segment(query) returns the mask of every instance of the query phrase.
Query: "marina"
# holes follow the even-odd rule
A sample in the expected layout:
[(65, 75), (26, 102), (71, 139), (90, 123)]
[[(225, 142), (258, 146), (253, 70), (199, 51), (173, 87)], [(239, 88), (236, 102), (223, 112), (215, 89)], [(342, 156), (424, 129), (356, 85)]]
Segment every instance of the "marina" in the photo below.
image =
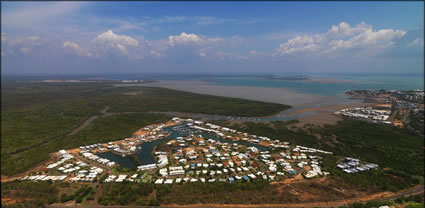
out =
[[(266, 151), (270, 149), (265, 146), (244, 141), (235, 141), (227, 139), (220, 138), (213, 134), (195, 130), (191, 129), (186, 125), (181, 125), (173, 127), (168, 127), (163, 129), (170, 132), (169, 136), (165, 138), (143, 143), (137, 146), (142, 149), (134, 154), (140, 159), (142, 165), (156, 164), (155, 157), (153, 153), (156, 146), (160, 144), (179, 137), (184, 137), (190, 134), (202, 135), (205, 139), (211, 139), (225, 143), (235, 143), (247, 146), (255, 147), (261, 151)], [(116, 163), (126, 168), (136, 168), (137, 164), (128, 156), (123, 157), (113, 153), (110, 151), (97, 154), (99, 157), (107, 159)]]

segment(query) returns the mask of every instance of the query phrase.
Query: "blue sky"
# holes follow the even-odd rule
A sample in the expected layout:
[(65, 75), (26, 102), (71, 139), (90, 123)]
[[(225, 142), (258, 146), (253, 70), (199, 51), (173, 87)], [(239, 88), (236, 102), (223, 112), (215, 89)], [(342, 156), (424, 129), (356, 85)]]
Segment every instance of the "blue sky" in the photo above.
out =
[(28, 74), (33, 73), (80, 73), (177, 72), (216, 73), (230, 72), (237, 73), (283, 73), (288, 72), (311, 73), (329, 72), (336, 73), (423, 73), (424, 21), (423, 2), (2, 2), (2, 52), (2, 73)]

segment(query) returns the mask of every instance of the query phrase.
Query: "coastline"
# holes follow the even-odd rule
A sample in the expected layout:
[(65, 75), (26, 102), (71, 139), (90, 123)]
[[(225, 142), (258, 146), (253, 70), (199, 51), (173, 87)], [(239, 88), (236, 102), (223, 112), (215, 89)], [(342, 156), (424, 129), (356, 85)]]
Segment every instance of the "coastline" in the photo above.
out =
[[(173, 112), (159, 112), (177, 116), (193, 116), (205, 119), (223, 119), (238, 123), (247, 121), (262, 122), (266, 122), (274, 120), (289, 120), (296, 119), (300, 121), (299, 125), (310, 123), (318, 125), (333, 124), (342, 119), (334, 114), (335, 111), (340, 110), (344, 108), (355, 107), (370, 105), (370, 103), (365, 103), (360, 100), (356, 100), (348, 99), (348, 96), (342, 93), (335, 97), (301, 92), (286, 88), (249, 86), (236, 86), (216, 85), (211, 82), (203, 80), (186, 80), (182, 81), (170, 80), (159, 80), (151, 83), (135, 83), (130, 85), (133, 86), (158, 87), (209, 95), (229, 97), (245, 99), (258, 101), (291, 105), (292, 108), (271, 116), (251, 118), (206, 115), (200, 114), (193, 114)], [(116, 88), (122, 85), (115, 85)]]
[(309, 106), (313, 106), (317, 104), (326, 104), (339, 103), (339, 100), (328, 96), (311, 94), (309, 93), (299, 92), (285, 88), (262, 87), (246, 86), (233, 86), (215, 85), (205, 81), (178, 81), (160, 80), (157, 82), (138, 85), (141, 86), (160, 87), (184, 91), (195, 93), (219, 96), (231, 97), (266, 102), (290, 105), (294, 108)]

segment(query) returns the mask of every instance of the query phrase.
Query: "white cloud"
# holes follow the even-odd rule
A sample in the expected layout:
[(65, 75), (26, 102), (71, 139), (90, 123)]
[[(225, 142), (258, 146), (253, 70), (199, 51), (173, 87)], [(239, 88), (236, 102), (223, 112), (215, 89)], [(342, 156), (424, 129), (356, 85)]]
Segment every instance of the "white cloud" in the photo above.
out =
[[(99, 58), (104, 58), (110, 56), (126, 56), (132, 59), (142, 59), (145, 54), (149, 54), (150, 47), (144, 41), (143, 37), (136, 38), (124, 35), (116, 34), (109, 30), (109, 31), (96, 35), (91, 42), (85, 43), (83, 48), (82, 45), (69, 40), (45, 39), (35, 36), (18, 37), (14, 36), (10, 37), (6, 34), (2, 34), (2, 49), (3, 55), (11, 55), (28, 54), (53, 56), (56, 55), (75, 55), (84, 57)], [(162, 56), (159, 52), (156, 56)]]
[(2, 21), (2, 27), (13, 27), (26, 28), (30, 27), (33, 28), (38, 27), (43, 24), (47, 22), (55, 22), (59, 16), (60, 17), (75, 13), (77, 11), (88, 3), (82, 2), (39, 2), (35, 3), (15, 3), (21, 5), (14, 9), (2, 11), (2, 18), (8, 21)]
[(407, 32), (400, 30), (387, 29), (383, 29), (376, 31), (372, 31), (372, 29), (369, 29), (355, 36), (348, 40), (331, 40), (330, 42), (331, 50), (345, 49), (352, 48), (372, 48), (380, 50), (384, 50), (393, 46), (394, 42), (393, 41), (394, 39), (403, 37)]
[(168, 44), (172, 47), (178, 45), (204, 45), (218, 42), (223, 40), (220, 38), (214, 38), (202, 37), (195, 34), (190, 34), (183, 32), (179, 35), (173, 36), (169, 36), (168, 39)]
[(64, 41), (62, 45), (63, 48), (72, 50), (76, 55), (80, 56), (84, 56), (91, 57), (92, 55), (93, 54), (86, 49), (82, 48), (77, 44), (69, 41)]
[(169, 36), (168, 38), (168, 42), (170, 46), (181, 45), (193, 44), (200, 45), (203, 41), (198, 35), (194, 34), (188, 34), (184, 32), (177, 36)]
[(220, 24), (232, 22), (237, 22), (236, 20), (227, 18), (221, 18), (210, 16), (202, 16), (197, 18), (197, 24), (200, 25), (205, 25)]
[(48, 47), (49, 49), (54, 45), (44, 39), (43, 41), (40, 37), (36, 36), (29, 36), (19, 37), (13, 36), (11, 37), (2, 32), (1, 40), (2, 42), (2, 51), (4, 56), (7, 55), (14, 55), (25, 54), (27, 55), (35, 51), (42, 52), (40, 51), (47, 52), (48, 52)]
[(7, 34), (2, 34), (2, 41), (3, 41), (7, 44), (12, 46), (19, 45), (30, 47), (34, 46), (38, 46), (41, 45), (41, 41), (40, 37), (36, 36), (17, 37), (9, 37), (5, 35)]
[(175, 23), (188, 22), (203, 26), (207, 25), (220, 24), (228, 23), (241, 24), (254, 24), (258, 23), (263, 22), (263, 20), (257, 19), (248, 19), (250, 20), (242, 19), (236, 19), (220, 17), (210, 16), (167, 16), (159, 18), (147, 17), (146, 16), (142, 18), (141, 22), (146, 25), (164, 24), (169, 23)]
[[(200, 57), (204, 57), (208, 55), (211, 51), (218, 47), (223, 43), (223, 39), (221, 38), (212, 38), (183, 32), (179, 35), (174, 36), (170, 36), (168, 37), (168, 41), (167, 43), (168, 47), (166, 50), (172, 53), (179, 53), (178, 51), (184, 51), (188, 52), (188, 50), (194, 52), (194, 54), (198, 54)], [(176, 50), (170, 50), (175, 47), (176, 47), (177, 51)], [(185, 48), (187, 49), (182, 49)]]
[(341, 22), (340, 24), (336, 26), (334, 25), (331, 27), (327, 33), (327, 35), (333, 36), (332, 35), (339, 37), (347, 37), (355, 35), (372, 29), (372, 26), (362, 22), (354, 27), (351, 27), (348, 23), (344, 22)]
[(240, 55), (237, 54), (233, 52), (223, 51), (219, 51), (215, 53), (214, 56), (222, 60), (247, 60), (248, 58), (248, 57)]
[(108, 30), (108, 31), (97, 36), (93, 41), (95, 43), (99, 46), (104, 49), (117, 49), (124, 55), (129, 55), (128, 52), (128, 48), (137, 47), (139, 46), (139, 42), (135, 39), (129, 36), (115, 34), (110, 30)]
[(295, 38), (289, 39), (286, 43), (280, 44), (278, 51), (283, 54), (290, 54), (298, 52), (307, 51), (316, 51), (320, 48), (319, 47), (316, 43), (316, 39), (310, 36), (304, 35), (306, 36), (296, 36)]
[(32, 51), (28, 48), (24, 48), (26, 47), (22, 48), (21, 47), (20, 51), (25, 54), (28, 54)]
[(312, 52), (318, 54), (328, 54), (332, 52), (350, 49), (368, 49), (368, 53), (378, 53), (390, 48), (394, 45), (394, 40), (402, 37), (407, 33), (403, 30), (385, 29), (374, 31), (371, 26), (362, 22), (352, 28), (348, 23), (342, 22), (339, 25), (331, 27), (326, 33), (322, 33), (309, 35), (299, 35), (290, 39), (284, 43), (282, 43), (276, 51), (275, 55), (285, 55), (303, 52)]
[(422, 46), (423, 48), (424, 44), (424, 40), (421, 38), (416, 38), (416, 39), (409, 43), (408, 46), (411, 47), (418, 46)]
[(157, 57), (162, 57), (165, 55), (161, 53), (154, 50), (151, 50), (150, 53), (152, 56)]
[(6, 41), (7, 39), (6, 33), (1, 33), (1, 41)]

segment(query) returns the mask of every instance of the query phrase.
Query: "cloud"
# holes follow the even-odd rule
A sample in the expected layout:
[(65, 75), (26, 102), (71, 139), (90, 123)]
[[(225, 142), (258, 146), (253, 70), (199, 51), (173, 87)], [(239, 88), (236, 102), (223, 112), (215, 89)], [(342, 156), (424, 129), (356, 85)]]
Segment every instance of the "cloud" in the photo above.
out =
[(25, 54), (28, 54), (32, 51), (28, 48), (24, 48), (26, 47), (22, 48), (21, 47), (20, 51)]
[(162, 57), (165, 55), (161, 53), (154, 50), (151, 50), (150, 52), (150, 56), (151, 55), (155, 57)]
[(9, 45), (19, 45), (31, 47), (34, 46), (38, 46), (41, 44), (41, 40), (40, 37), (36, 36), (32, 36), (16, 37), (8, 37), (4, 32), (2, 35), (2, 41)]
[(223, 40), (222, 38), (211, 38), (203, 36), (199, 36), (195, 34), (190, 34), (183, 32), (179, 35), (173, 36), (169, 36), (168, 39), (168, 43), (171, 47), (179, 45), (181, 46), (188, 45), (186, 46), (193, 45), (205, 45), (210, 44), (217, 43)]
[(190, 44), (200, 45), (200, 44), (205, 41), (198, 36), (199, 35), (193, 34), (188, 34), (184, 32), (183, 31), (180, 35), (174, 36), (169, 36), (168, 38), (168, 42), (170, 46), (181, 45), (192, 45)]
[(344, 22), (342, 22), (338, 25), (333, 25), (327, 33), (327, 35), (337, 37), (347, 37), (355, 35), (372, 29), (372, 26), (362, 22), (354, 27), (351, 27), (348, 23)]
[(6, 41), (7, 39), (6, 33), (3, 33), (2, 31), (1, 36), (1, 41)]
[(408, 46), (411, 47), (419, 46), (423, 47), (424, 45), (424, 40), (421, 38), (416, 38), (416, 39), (409, 43)]
[(37, 36), (15, 37), (9, 37), (3, 33), (2, 36), (2, 42), (8, 42), (2, 49), (3, 55), (9, 55), (27, 54), (42, 51), (44, 55), (65, 56), (70, 55), (96, 59), (113, 58), (116, 60), (126, 60), (124, 57), (132, 59), (157, 58), (173, 60), (181, 60), (199, 57), (206, 57), (222, 59), (227, 55), (227, 59), (240, 59), (236, 53), (232, 52), (216, 53), (218, 51), (228, 51), (235, 50), (245, 40), (237, 36), (226, 38), (210, 37), (183, 32), (179, 35), (169, 36), (168, 39), (149, 41), (145, 41), (143, 37), (137, 37), (114, 33), (111, 29), (106, 31), (95, 35), (92, 40), (83, 44), (69, 40), (60, 40), (47, 39), (43, 40)]
[(249, 57), (252, 58), (263, 58), (268, 57), (270, 58), (271, 56), (269, 52), (260, 51), (254, 50), (250, 50), (249, 53)]
[(27, 55), (33, 52), (34, 51), (39, 51), (40, 53), (42, 50), (44, 55), (47, 51), (48, 53), (48, 48), (51, 48), (53, 44), (45, 40), (43, 40), (39, 37), (37, 36), (11, 37), (4, 33), (2, 33), (1, 38), (3, 55), (16, 55), (23, 54)]
[(203, 16), (201, 17), (197, 17), (196, 24), (201, 25), (210, 25), (215, 24), (232, 23), (238, 22), (234, 19), (226, 18), (221, 18), (210, 16)]
[(212, 16), (167, 16), (158, 18), (148, 17), (147, 18), (146, 16), (141, 18), (141, 22), (142, 22), (146, 25), (164, 24), (171, 23), (178, 23), (187, 22), (203, 26), (219, 24), (231, 23), (236, 24), (255, 24), (263, 22), (263, 20), (257, 19), (251, 19), (247, 20), (243, 19), (244, 20), (229, 18), (218, 17)]
[(13, 9), (2, 9), (2, 18), (8, 21), (2, 21), (2, 27), (27, 28), (36, 28), (43, 24), (48, 22), (52, 23), (60, 17), (61, 17), (73, 14), (81, 8), (88, 4), (84, 2), (39, 2), (35, 3), (18, 3), (14, 4), (20, 6)]
[(207, 56), (210, 51), (220, 46), (220, 44), (224, 40), (221, 38), (214, 38), (192, 34), (183, 32), (179, 35), (171, 36), (168, 37), (168, 46), (167, 51), (172, 54), (183, 52), (188, 55), (193, 54), (198, 54), (198, 56), (203, 57)]
[(190, 34), (183, 32), (179, 35), (172, 36), (168, 36), (168, 43), (171, 47), (179, 45), (205, 45), (210, 44), (217, 43), (223, 40), (222, 38), (210, 38), (202, 36), (199, 36), (195, 34)]
[(321, 33), (309, 35), (299, 35), (286, 41), (285, 43), (280, 44), (279, 48), (276, 50), (275, 55), (287, 55), (308, 52), (318, 54), (329, 54), (338, 51), (346, 51), (352, 49), (363, 50), (368, 49), (368, 54), (376, 54), (391, 48), (394, 44), (394, 40), (403, 37), (406, 33), (406, 31), (390, 29), (373, 30), (372, 26), (363, 22), (353, 27), (342, 21), (339, 25), (334, 25), (325, 33)]
[(298, 52), (309, 51), (316, 51), (320, 48), (319, 47), (316, 42), (316, 39), (310, 36), (306, 35), (304, 36), (296, 36), (295, 38), (289, 39), (286, 43), (280, 44), (280, 46), (278, 50), (279, 53), (284, 54), (290, 54)]
[(120, 51), (122, 55), (129, 55), (128, 52), (128, 48), (134, 47), (138, 47), (139, 46), (139, 42), (135, 39), (129, 36), (115, 34), (110, 30), (108, 30), (108, 31), (101, 34), (96, 37), (93, 41), (96, 45), (104, 50), (116, 49)]
[[(120, 34), (116, 34), (110, 30), (96, 35), (95, 35), (93, 39), (87, 43), (82, 47), (80, 44), (70, 40), (60, 40), (45, 38), (44, 39), (37, 36), (11, 37), (3, 33), (2, 36), (2, 51), (4, 56), (11, 55), (28, 54), (52, 56), (73, 55), (90, 58), (103, 58), (108, 57), (108, 58), (124, 56), (133, 59), (143, 59), (145, 54), (149, 54), (150, 47), (146, 43), (142, 37), (136, 38)], [(161, 56), (158, 52), (155, 56)]]
[(76, 55), (81, 56), (91, 57), (92, 55), (93, 54), (86, 49), (82, 48), (77, 44), (69, 41), (65, 41), (64, 43), (63, 41), (62, 47), (66, 49), (69, 49), (76, 54)]
[(214, 53), (214, 56), (220, 59), (221, 60), (246, 60), (249, 59), (245, 56), (239, 55), (233, 52), (221, 51), (217, 51), (219, 52)]

